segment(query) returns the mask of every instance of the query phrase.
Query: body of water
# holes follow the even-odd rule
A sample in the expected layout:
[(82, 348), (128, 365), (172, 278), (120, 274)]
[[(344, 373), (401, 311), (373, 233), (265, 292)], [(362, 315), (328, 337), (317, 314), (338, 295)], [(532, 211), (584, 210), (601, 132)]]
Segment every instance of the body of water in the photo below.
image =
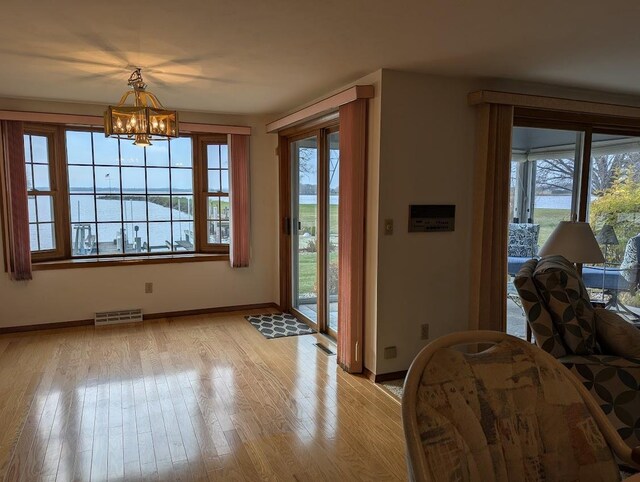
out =
[[(572, 197), (569, 195), (537, 195), (535, 198), (535, 208), (553, 209), (557, 209), (570, 210)], [(595, 196), (591, 196), (591, 202), (595, 201), (598, 198)]]
[[(72, 246), (76, 243), (76, 228), (81, 225), (85, 226), (82, 237), (98, 235), (99, 244), (112, 243), (115, 250), (121, 235), (122, 227), (119, 220), (123, 219), (126, 241), (132, 245), (136, 237), (140, 237), (140, 244), (148, 243), (154, 251), (167, 250), (166, 243), (173, 236), (173, 242), (182, 241), (193, 236), (193, 216), (182, 210), (174, 209), (140, 199), (123, 200), (94, 198), (94, 196), (72, 195), (70, 201), (70, 210), (72, 226), (71, 238)], [(40, 247), (44, 249), (53, 248), (53, 233), (49, 226), (45, 225), (40, 230)], [(35, 225), (31, 225), (31, 245), (37, 247), (37, 236)], [(187, 207), (186, 200), (184, 210), (192, 213), (192, 200)], [(29, 203), (31, 211), (33, 203)]]
[[(317, 195), (299, 195), (299, 203), (302, 205), (313, 205), (317, 204)], [(339, 195), (332, 195), (328, 198), (331, 205), (339, 205)]]

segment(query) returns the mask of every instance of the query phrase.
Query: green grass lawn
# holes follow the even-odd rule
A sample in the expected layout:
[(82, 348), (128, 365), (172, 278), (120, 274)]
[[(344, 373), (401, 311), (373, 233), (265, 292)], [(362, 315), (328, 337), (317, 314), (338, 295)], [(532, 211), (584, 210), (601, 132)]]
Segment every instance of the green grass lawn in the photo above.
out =
[[(570, 210), (552, 209), (536, 209), (534, 213), (535, 215), (535, 222), (540, 225), (539, 245), (541, 247), (561, 220), (570, 220)], [(317, 274), (317, 253), (300, 252), (299, 257), (299, 289), (301, 294), (310, 293), (314, 293), (314, 286), (316, 282)], [(316, 217), (316, 206), (312, 205), (300, 205), (300, 217), (303, 227), (317, 226)], [(338, 209), (337, 204), (330, 206), (330, 213), (331, 229), (332, 233), (337, 233)], [(337, 262), (338, 253), (337, 250), (330, 253), (330, 262)]]
[[(313, 294), (317, 278), (317, 261), (318, 253), (303, 251), (299, 253), (299, 290), (300, 294)], [(303, 232), (313, 233), (317, 233), (317, 205), (304, 204), (299, 207), (300, 220)], [(335, 239), (338, 231), (338, 205), (330, 205), (329, 214), (330, 233), (331, 238)], [(335, 249), (330, 255), (330, 263), (337, 262), (338, 253)], [(315, 235), (301, 240), (315, 241)]]
[(570, 221), (570, 209), (544, 209), (540, 208), (534, 210), (535, 223), (540, 225), (539, 241), (538, 243), (540, 248), (548, 238), (560, 221)]

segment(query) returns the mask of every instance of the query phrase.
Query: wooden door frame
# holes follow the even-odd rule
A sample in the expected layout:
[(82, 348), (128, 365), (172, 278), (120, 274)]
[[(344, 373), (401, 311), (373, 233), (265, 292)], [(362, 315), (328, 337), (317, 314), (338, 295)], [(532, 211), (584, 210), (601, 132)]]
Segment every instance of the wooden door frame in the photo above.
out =
[(306, 125), (283, 131), (279, 135), (278, 145), (279, 169), (280, 232), (279, 237), (280, 271), (280, 310), (285, 311), (290, 311), (297, 316), (320, 331), (325, 331), (333, 337), (337, 335), (333, 330), (329, 331), (327, 318), (328, 314), (326, 303), (326, 289), (318, 289), (318, 324), (315, 323), (298, 310), (293, 307), (292, 290), (293, 283), (292, 274), (292, 199), (291, 195), (292, 177), (292, 168), (290, 144), (298, 140), (317, 135), (318, 143), (318, 188), (317, 201), (318, 211), (316, 240), (318, 248), (318, 286), (326, 287), (326, 274), (328, 267), (327, 258), (325, 253), (328, 241), (327, 216), (328, 189), (327, 162), (325, 158), (327, 153), (327, 134), (339, 131), (339, 121), (337, 115), (330, 115)]

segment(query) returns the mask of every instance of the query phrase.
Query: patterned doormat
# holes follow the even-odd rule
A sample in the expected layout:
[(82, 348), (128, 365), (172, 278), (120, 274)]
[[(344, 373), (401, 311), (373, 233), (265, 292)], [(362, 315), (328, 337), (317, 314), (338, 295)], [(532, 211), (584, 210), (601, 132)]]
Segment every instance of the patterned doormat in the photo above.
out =
[(317, 333), (306, 324), (298, 320), (292, 315), (284, 313), (278, 314), (268, 314), (244, 316), (262, 335), (269, 339), (291, 336), (303, 335)]

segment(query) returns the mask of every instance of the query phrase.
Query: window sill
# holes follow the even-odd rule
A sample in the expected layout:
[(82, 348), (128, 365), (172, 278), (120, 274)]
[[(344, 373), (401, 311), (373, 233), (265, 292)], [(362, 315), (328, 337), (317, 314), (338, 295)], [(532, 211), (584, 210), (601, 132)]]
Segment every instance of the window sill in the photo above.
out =
[(226, 261), (230, 259), (228, 254), (207, 254), (193, 253), (195, 254), (174, 255), (123, 257), (96, 259), (81, 259), (38, 262), (33, 262), (32, 271), (38, 271), (62, 269), (89, 268), (123, 266), (132, 266), (152, 264), (183, 263), (197, 262)]

